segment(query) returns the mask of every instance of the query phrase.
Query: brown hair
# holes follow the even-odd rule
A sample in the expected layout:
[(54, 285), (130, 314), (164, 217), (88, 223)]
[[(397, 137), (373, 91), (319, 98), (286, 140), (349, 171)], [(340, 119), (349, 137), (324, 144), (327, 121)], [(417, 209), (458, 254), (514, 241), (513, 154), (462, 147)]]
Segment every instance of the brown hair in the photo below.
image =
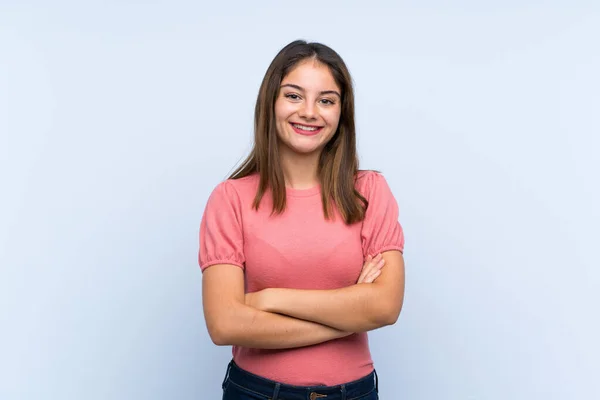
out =
[(267, 189), (271, 188), (273, 200), (273, 214), (281, 214), (286, 208), (286, 192), (283, 171), (280, 163), (274, 107), (283, 78), (298, 64), (307, 59), (313, 59), (327, 66), (342, 92), (340, 121), (337, 130), (323, 149), (319, 160), (318, 171), (324, 215), (326, 219), (333, 219), (333, 203), (337, 207), (346, 224), (352, 224), (363, 220), (368, 202), (355, 188), (355, 181), (359, 163), (356, 151), (356, 137), (354, 115), (354, 96), (351, 76), (342, 58), (332, 49), (322, 44), (297, 40), (284, 47), (272, 61), (263, 79), (255, 106), (254, 145), (249, 155), (244, 161), (231, 175), (228, 179), (237, 179), (259, 172), (260, 182), (253, 204), (253, 209), (258, 209), (261, 200)]

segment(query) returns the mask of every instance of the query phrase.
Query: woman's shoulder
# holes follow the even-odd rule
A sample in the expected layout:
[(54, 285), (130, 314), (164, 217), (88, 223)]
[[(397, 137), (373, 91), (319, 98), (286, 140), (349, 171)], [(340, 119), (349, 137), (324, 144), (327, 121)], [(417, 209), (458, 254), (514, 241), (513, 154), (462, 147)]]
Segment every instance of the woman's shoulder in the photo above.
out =
[(378, 171), (374, 170), (358, 170), (355, 177), (355, 187), (360, 193), (364, 195), (368, 195), (371, 191), (373, 187), (382, 184), (386, 184), (385, 179), (382, 174)]
[(356, 174), (356, 178), (357, 182), (361, 180), (370, 179), (377, 175), (381, 175), (382, 174), (378, 171), (374, 170), (358, 170)]
[(252, 173), (252, 174), (239, 178), (234, 179), (230, 178), (224, 181), (223, 183), (232, 185), (234, 187), (239, 190), (255, 189), (258, 185), (260, 177), (258, 173)]
[(243, 198), (247, 196), (255, 196), (259, 181), (259, 177), (257, 173), (243, 177), (234, 179), (230, 178), (220, 182), (214, 189), (214, 192), (221, 193), (227, 197), (232, 197)]

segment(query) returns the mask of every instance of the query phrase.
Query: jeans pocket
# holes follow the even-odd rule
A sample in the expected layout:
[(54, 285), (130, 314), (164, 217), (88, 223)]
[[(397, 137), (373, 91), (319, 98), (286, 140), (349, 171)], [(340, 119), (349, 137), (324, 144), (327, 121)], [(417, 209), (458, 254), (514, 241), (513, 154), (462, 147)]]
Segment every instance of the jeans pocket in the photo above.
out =
[(223, 394), (223, 400), (269, 400), (270, 397), (251, 390), (235, 383), (230, 380), (227, 380), (224, 385)]

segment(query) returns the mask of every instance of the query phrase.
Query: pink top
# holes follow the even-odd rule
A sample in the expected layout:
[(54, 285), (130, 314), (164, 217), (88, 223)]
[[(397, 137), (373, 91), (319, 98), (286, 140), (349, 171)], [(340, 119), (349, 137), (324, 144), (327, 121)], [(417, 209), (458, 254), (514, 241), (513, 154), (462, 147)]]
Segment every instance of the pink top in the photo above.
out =
[[(355, 187), (370, 202), (363, 222), (347, 226), (336, 209), (334, 221), (326, 221), (323, 216), (319, 186), (304, 190), (287, 188), (287, 205), (283, 215), (271, 216), (272, 200), (268, 190), (263, 198), (258, 211), (252, 210), (252, 203), (260, 180), (257, 174), (234, 180), (226, 180), (216, 187), (208, 200), (201, 223), (199, 260), (202, 271), (214, 264), (234, 264), (245, 270), (246, 291), (253, 292), (269, 287), (307, 289), (336, 289), (356, 284), (366, 256), (390, 250), (404, 250), (404, 232), (398, 221), (398, 206), (383, 175), (372, 171), (359, 171)], [(306, 386), (335, 385), (358, 379), (374, 371), (366, 333), (357, 333), (343, 338), (301, 348), (278, 350), (255, 349), (233, 346), (234, 361), (242, 368), (254, 374), (283, 383)]]

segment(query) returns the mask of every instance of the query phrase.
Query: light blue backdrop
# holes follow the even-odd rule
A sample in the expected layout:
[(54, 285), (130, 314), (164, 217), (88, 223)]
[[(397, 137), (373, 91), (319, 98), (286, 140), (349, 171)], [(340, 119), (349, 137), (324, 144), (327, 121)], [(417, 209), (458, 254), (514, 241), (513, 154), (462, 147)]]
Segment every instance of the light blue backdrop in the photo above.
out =
[(371, 334), (373, 355), (380, 374), (382, 399), (441, 400), (599, 399), (599, 331), (600, 121), (600, 9), (598, 2), (564, 1), (447, 2), (437, 1), (370, 2), (120, 1), (4, 1), (0, 1), (0, 400), (108, 400), (217, 399), (230, 350), (211, 345), (201, 312), (201, 274), (196, 262), (198, 225), (210, 191), (250, 149), (253, 105), (260, 81), (275, 52), (297, 37), (324, 42), (344, 56), (356, 82), (359, 149), (363, 167), (382, 170), (397, 197), (406, 234), (407, 285), (405, 307), (397, 324)]

